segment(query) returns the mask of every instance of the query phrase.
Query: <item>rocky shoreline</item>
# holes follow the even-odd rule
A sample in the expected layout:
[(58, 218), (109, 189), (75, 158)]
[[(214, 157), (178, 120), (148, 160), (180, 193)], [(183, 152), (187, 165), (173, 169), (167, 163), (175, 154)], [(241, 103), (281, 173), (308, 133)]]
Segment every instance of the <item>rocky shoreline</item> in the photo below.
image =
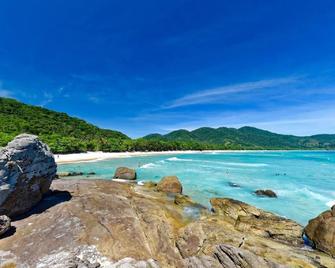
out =
[[(142, 186), (136, 184), (96, 179), (85, 180), (69, 179), (52, 180), (49, 192), (42, 188), (44, 176), (48, 182), (48, 176), (55, 177), (56, 173), (48, 157), (49, 151), (35, 136), (24, 135), (15, 140), (0, 153), (0, 210), (3, 214), (11, 217), (11, 226), (6, 229), (0, 237), (0, 267), (55, 267), (230, 267), (235, 268), (261, 267), (335, 267), (334, 251), (335, 217), (334, 210), (322, 214), (311, 222), (305, 229), (297, 223), (236, 200), (225, 198), (211, 198), (211, 211), (194, 202), (188, 197), (182, 194), (182, 186), (176, 177), (172, 176), (163, 178), (159, 184), (147, 183)], [(136, 175), (129, 170), (123, 168), (115, 175), (116, 179), (136, 179)], [(302, 236), (305, 232), (317, 249), (313, 250), (305, 245)], [(28, 208), (27, 201), (30, 194), (34, 197)], [(41, 175), (45, 166), (49, 166), (46, 175)], [(17, 165), (7, 164), (14, 161)], [(25, 198), (23, 203), (21, 196)], [(42, 157), (43, 152), (46, 158)]]

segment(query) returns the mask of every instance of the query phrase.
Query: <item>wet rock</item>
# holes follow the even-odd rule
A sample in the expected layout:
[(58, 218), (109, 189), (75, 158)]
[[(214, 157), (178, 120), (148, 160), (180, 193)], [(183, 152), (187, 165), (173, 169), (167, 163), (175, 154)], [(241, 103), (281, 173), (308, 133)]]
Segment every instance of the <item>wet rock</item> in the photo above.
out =
[(318, 249), (327, 253), (335, 257), (335, 206), (333, 206), (331, 210), (325, 211), (315, 218), (309, 221), (308, 225), (305, 227), (304, 232), (307, 237), (312, 241), (314, 246)]
[(4, 214), (9, 216), (13, 216), (21, 214), (29, 210), (40, 201), (42, 197), (49, 189), (51, 182), (55, 178), (57, 167), (53, 155), (47, 146), (39, 140), (37, 136), (24, 134), (18, 136), (3, 149), (0, 152), (0, 214)]
[(180, 194), (176, 194), (174, 198), (174, 202), (176, 205), (191, 206), (195, 205), (194, 201), (189, 197), (190, 196)]
[(129, 180), (136, 180), (136, 171), (133, 169), (132, 169), (125, 167), (118, 167), (115, 172), (114, 177), (114, 179)]
[(265, 190), (256, 190), (255, 193), (258, 197), (259, 196), (264, 197), (277, 198), (277, 194), (273, 191), (268, 189)]
[(182, 185), (179, 180), (177, 176), (166, 176), (162, 178), (157, 185), (157, 190), (162, 192), (171, 193), (181, 194), (182, 192)]
[(279, 240), (285, 243), (290, 243), (296, 245), (300, 245), (304, 242), (301, 238), (302, 234), (302, 226), (293, 221), (262, 210), (237, 200), (226, 198), (214, 198), (210, 200), (212, 206), (212, 210), (219, 215), (224, 216), (227, 221), (234, 225), (237, 230), (245, 232), (251, 232), (255, 234), (273, 239)]
[(224, 268), (249, 268), (253, 267), (262, 268), (289, 268), (286, 266), (280, 265), (264, 259), (254, 254), (247, 250), (245, 250), (228, 245), (223, 244), (216, 247), (214, 254), (214, 256)]
[(0, 236), (6, 233), (11, 227), (11, 221), (9, 217), (5, 215), (1, 215), (0, 218)]

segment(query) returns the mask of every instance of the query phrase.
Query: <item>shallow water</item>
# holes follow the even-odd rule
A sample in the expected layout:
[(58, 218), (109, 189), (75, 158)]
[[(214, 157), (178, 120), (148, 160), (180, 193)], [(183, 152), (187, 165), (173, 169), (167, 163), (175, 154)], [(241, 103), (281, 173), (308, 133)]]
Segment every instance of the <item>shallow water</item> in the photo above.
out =
[[(183, 184), (184, 192), (200, 203), (209, 206), (209, 197), (229, 197), (237, 199), (297, 221), (302, 224), (306, 224), (309, 220), (328, 208), (335, 198), (335, 152), (323, 152), (291, 151), (289, 152), (245, 152), (189, 154), (132, 157), (92, 162), (59, 165), (59, 171), (70, 171), (95, 172), (97, 177), (112, 179), (116, 167), (121, 166), (136, 168), (138, 175), (138, 180), (150, 180), (157, 181), (164, 175), (177, 175)], [(253, 192), (258, 189), (273, 189), (278, 195), (278, 199), (256, 197)], [(231, 187), (231, 182), (241, 187)]]

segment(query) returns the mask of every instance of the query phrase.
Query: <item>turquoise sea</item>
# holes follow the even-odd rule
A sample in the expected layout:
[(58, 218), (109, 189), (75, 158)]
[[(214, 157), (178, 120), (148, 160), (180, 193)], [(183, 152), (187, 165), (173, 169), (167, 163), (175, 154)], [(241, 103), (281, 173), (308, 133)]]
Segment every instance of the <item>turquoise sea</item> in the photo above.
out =
[[(272, 151), (262, 152), (244, 152), (185, 154), (132, 157), (100, 161), (59, 165), (59, 171), (67, 171), (96, 172), (95, 176), (86, 177), (87, 179), (99, 177), (105, 179), (112, 179), (116, 167), (123, 166), (135, 168), (138, 174), (138, 180), (148, 180), (159, 181), (162, 176), (169, 175), (178, 175), (183, 185), (184, 193), (189, 195), (195, 200), (209, 207), (209, 197), (229, 197), (240, 200), (297, 221), (302, 224), (306, 224), (309, 220), (328, 208), (335, 199), (335, 152), (325, 151)], [(279, 195), (277, 199), (256, 197), (253, 192), (258, 189), (271, 189)], [(240, 187), (232, 187), (231, 183), (238, 185)]]

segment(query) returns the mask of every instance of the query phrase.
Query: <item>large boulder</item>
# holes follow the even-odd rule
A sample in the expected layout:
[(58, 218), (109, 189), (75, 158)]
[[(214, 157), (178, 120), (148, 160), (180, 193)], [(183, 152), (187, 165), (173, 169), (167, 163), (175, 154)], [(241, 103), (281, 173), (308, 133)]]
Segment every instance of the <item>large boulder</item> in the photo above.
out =
[(136, 180), (136, 171), (133, 169), (132, 169), (125, 167), (118, 167), (115, 172), (114, 177), (114, 179), (129, 180)]
[(47, 192), (54, 177), (55, 179), (57, 167), (53, 155), (47, 146), (39, 140), (37, 136), (24, 134), (18, 136), (0, 151), (0, 214), (4, 214), (10, 216), (14, 216), (28, 211), (41, 200), (43, 194)]
[(309, 221), (308, 225), (305, 227), (304, 232), (307, 237), (311, 240), (316, 248), (329, 254), (335, 257), (335, 206), (333, 206), (331, 210), (325, 211), (315, 218)]
[(182, 192), (182, 185), (179, 180), (177, 176), (166, 176), (162, 178), (157, 185), (157, 190), (162, 192), (171, 193), (181, 194)]
[(11, 221), (9, 217), (5, 215), (1, 215), (0, 218), (0, 236), (7, 232), (10, 229), (11, 225)]
[(234, 225), (236, 229), (242, 232), (250, 232), (265, 237), (296, 245), (301, 245), (303, 241), (301, 240), (302, 232), (302, 226), (293, 221), (262, 210), (240, 201), (228, 198), (213, 198), (210, 200), (213, 212), (224, 217), (229, 222)]

